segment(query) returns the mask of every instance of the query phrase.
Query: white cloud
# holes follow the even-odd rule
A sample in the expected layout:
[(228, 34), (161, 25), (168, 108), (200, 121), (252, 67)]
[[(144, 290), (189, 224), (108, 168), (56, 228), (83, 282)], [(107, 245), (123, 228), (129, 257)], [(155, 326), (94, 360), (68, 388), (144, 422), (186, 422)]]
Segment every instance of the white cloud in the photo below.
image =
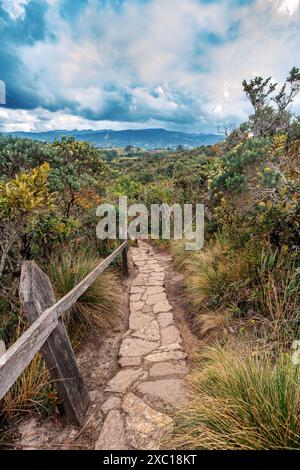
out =
[(275, 8), (278, 12), (279, 13), (285, 15), (293, 15), (298, 9), (300, 4), (300, 0), (269, 0), (270, 4), (271, 2)]
[[(60, 103), (63, 109), (52, 114), (40, 109), (21, 113), (17, 111), (9, 111), (9, 116), (20, 129), (23, 121), (25, 129), (73, 127), (88, 128), (113, 127), (112, 121), (97, 121), (99, 114), (106, 115), (110, 105), (115, 106), (114, 126), (129, 127), (165, 124), (168, 128), (175, 126), (196, 131), (214, 131), (219, 121), (237, 122), (246, 119), (250, 109), (242, 91), (242, 80), (258, 74), (265, 76), (272, 75), (276, 81), (283, 81), (291, 68), (300, 64), (296, 63), (300, 46), (299, 25), (300, 19), (299, 8), (300, 0), (258, 0), (242, 8), (233, 8), (229, 0), (216, 3), (202, 4), (197, 0), (154, 0), (140, 4), (134, 1), (124, 3), (122, 9), (104, 8), (102, 2), (90, 0), (88, 8), (69, 24), (59, 14), (59, 0), (48, 0), (49, 10), (46, 19), (49, 31), (56, 37), (54, 41), (50, 34), (45, 42), (39, 41), (19, 48), (19, 58), (23, 61), (27, 82), (35, 87), (44, 107), (55, 107)], [(1, 0), (13, 18), (22, 18), (24, 7), (29, 0)], [(236, 37), (229, 41), (222, 41), (233, 24), (237, 27)], [(210, 43), (200, 35), (204, 32), (213, 33), (219, 41)], [(95, 120), (70, 115), (72, 106), (74, 114), (95, 115)], [(4, 125), (12, 130), (8, 119)]]
[(113, 130), (138, 129), (142, 129), (146, 127), (157, 128), (162, 127), (162, 123), (154, 119), (150, 119), (144, 122), (138, 123), (123, 121), (123, 122), (104, 120), (99, 121), (95, 120), (89, 120), (72, 114), (66, 110), (62, 111), (51, 112), (42, 108), (38, 108), (31, 110), (7, 109), (0, 107), (0, 132), (15, 132), (19, 131), (28, 132), (39, 132), (57, 130), (86, 130), (90, 129), (95, 130), (108, 129)]
[(9, 14), (11, 18), (15, 20), (19, 19), (23, 19), (25, 15), (25, 7), (29, 2), (31, 0), (0, 0), (0, 4), (5, 11)]

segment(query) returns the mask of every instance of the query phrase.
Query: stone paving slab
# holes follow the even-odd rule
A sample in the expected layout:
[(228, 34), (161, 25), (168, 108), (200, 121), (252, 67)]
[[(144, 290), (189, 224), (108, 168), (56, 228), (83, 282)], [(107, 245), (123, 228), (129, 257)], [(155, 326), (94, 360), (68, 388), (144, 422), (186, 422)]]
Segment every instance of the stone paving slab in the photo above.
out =
[(116, 376), (112, 379), (110, 381), (107, 386), (106, 391), (111, 392), (116, 392), (121, 393), (126, 391), (129, 387), (131, 385), (140, 377), (145, 374), (144, 370), (140, 368), (141, 369), (127, 369), (119, 371)]
[(106, 418), (106, 419), (102, 428), (101, 433), (95, 447), (95, 450), (128, 450), (128, 447), (125, 442), (125, 428), (123, 419), (120, 412), (116, 410), (111, 410)]
[(181, 376), (185, 376), (188, 372), (188, 368), (185, 361), (177, 361), (173, 363), (171, 362), (164, 362), (158, 363), (152, 366), (149, 372), (149, 374), (151, 378), (156, 377), (169, 376), (176, 375)]
[(119, 363), (121, 368), (108, 384), (106, 390), (107, 398), (101, 409), (106, 416), (103, 427), (95, 448), (100, 450), (135, 449), (143, 450), (158, 449), (164, 434), (170, 430), (173, 420), (166, 414), (161, 412), (162, 403), (166, 405), (168, 409), (185, 399), (186, 393), (185, 377), (189, 371), (185, 360), (187, 355), (182, 344), (182, 339), (179, 331), (175, 323), (173, 312), (164, 287), (165, 271), (165, 263), (171, 260), (169, 256), (156, 255), (153, 249), (145, 243), (139, 241), (139, 246), (131, 248), (132, 259), (138, 270), (138, 274), (132, 282), (130, 290), (130, 305), (129, 328), (123, 336), (119, 352)]
[(184, 400), (186, 395), (186, 390), (185, 383), (183, 379), (160, 379), (152, 381), (141, 383), (137, 388), (137, 391), (143, 395), (146, 395), (153, 399), (159, 399), (163, 400), (167, 404), (175, 404), (180, 402)]

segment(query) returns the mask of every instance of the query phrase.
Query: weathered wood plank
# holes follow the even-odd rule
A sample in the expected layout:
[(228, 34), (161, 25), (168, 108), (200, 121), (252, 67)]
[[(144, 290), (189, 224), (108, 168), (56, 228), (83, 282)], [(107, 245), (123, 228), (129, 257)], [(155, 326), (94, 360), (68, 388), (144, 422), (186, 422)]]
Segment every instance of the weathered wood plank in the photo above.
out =
[[(42, 347), (41, 351), (54, 383), (67, 415), (70, 420), (76, 424), (83, 425), (85, 420), (87, 410), (90, 402), (88, 392), (78, 368), (74, 354), (62, 319), (58, 319), (58, 324)], [(50, 281), (46, 274), (38, 267), (34, 261), (26, 261), (22, 265), (20, 284), (20, 298), (23, 304), (25, 314), (30, 324), (34, 323), (45, 310), (55, 304), (56, 300)]]
[(69, 309), (84, 292), (124, 249), (128, 244), (125, 242), (107, 258), (103, 261), (82, 281), (77, 286), (51, 307), (46, 309), (42, 314), (0, 358), (0, 399), (3, 397), (21, 374), (30, 363), (34, 356), (40, 349), (54, 329), (58, 326), (58, 319), (65, 311)]
[(1, 356), (6, 352), (6, 348), (5, 344), (3, 340), (0, 340), (0, 356)]
[(21, 336), (0, 358), (0, 399), (1, 399), (29, 364), (56, 326), (57, 326), (58, 322), (52, 311), (46, 310)]

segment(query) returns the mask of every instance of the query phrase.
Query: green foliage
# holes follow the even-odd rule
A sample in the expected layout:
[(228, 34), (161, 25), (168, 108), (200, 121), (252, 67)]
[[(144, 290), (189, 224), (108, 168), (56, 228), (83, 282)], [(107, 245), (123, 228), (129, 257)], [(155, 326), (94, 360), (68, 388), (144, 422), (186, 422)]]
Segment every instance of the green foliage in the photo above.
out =
[[(284, 84), (279, 91), (276, 90), (278, 83), (271, 83), (271, 77), (264, 79), (258, 76), (248, 82), (244, 79), (243, 84), (244, 91), (249, 99), (254, 109), (254, 113), (249, 120), (251, 128), (256, 136), (266, 136), (273, 135), (281, 131), (288, 131), (292, 121), (292, 115), (290, 111), (290, 106), (297, 95), (300, 91), (300, 72), (298, 68), (294, 67), (290, 72)], [(275, 102), (275, 108), (271, 105)]]
[(45, 144), (29, 139), (22, 139), (10, 136), (0, 136), (0, 179), (11, 179), (15, 177), (17, 173), (25, 172), (34, 167), (36, 167), (47, 161), (47, 148)]
[(54, 208), (54, 199), (53, 194), (49, 192), (47, 183), (50, 169), (46, 163), (26, 173), (19, 173), (16, 177), (5, 182), (0, 182), (0, 215), (2, 220), (3, 228), (0, 234), (0, 244), (2, 250), (0, 264), (0, 278), (1, 278), (10, 259), (10, 252), (17, 249), (17, 263), (21, 262), (19, 257), (28, 255), (29, 251), (28, 240), (32, 235), (40, 217), (51, 212)]
[(231, 150), (218, 158), (213, 159), (212, 161), (208, 163), (207, 171), (208, 175), (208, 189), (212, 192), (216, 192), (221, 190), (241, 192), (245, 189), (246, 179), (245, 173), (250, 165), (254, 165), (258, 161), (263, 159), (270, 145), (270, 139), (250, 139), (237, 145)]
[(129, 176), (125, 175), (118, 178), (114, 187), (114, 191), (117, 196), (126, 196), (130, 198), (132, 200), (137, 200), (140, 194), (142, 187), (141, 183), (134, 180)]
[(171, 204), (173, 199), (173, 192), (174, 190), (172, 182), (168, 180), (161, 180), (156, 183), (150, 183), (145, 186), (142, 193), (142, 199), (146, 206), (150, 208), (151, 204), (160, 204), (164, 203)]
[(49, 209), (52, 207), (53, 199), (52, 195), (48, 192), (47, 181), (50, 169), (49, 164), (44, 164), (39, 167), (34, 169), (28, 173), (21, 173), (7, 182), (0, 182), (0, 212), (6, 217), (13, 217), (17, 214), (23, 216), (28, 213), (32, 213), (35, 211), (42, 209)]

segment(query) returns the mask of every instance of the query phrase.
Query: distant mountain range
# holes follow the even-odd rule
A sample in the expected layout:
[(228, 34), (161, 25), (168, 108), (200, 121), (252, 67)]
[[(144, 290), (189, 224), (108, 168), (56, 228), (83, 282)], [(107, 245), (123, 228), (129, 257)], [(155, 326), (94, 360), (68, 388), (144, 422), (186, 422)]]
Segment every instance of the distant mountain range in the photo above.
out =
[(17, 136), (23, 138), (28, 138), (48, 142), (52, 142), (56, 139), (60, 139), (64, 136), (72, 136), (81, 141), (86, 141), (99, 147), (108, 148), (124, 147), (129, 146), (139, 147), (144, 149), (171, 148), (175, 148), (180, 145), (190, 148), (194, 148), (203, 145), (207, 145), (214, 144), (224, 139), (223, 135), (187, 133), (172, 131), (168, 131), (164, 129), (144, 129), (140, 130), (123, 130), (119, 131), (107, 130), (75, 130), (69, 131), (63, 130), (59, 130), (43, 132), (11, 132), (10, 135)]

